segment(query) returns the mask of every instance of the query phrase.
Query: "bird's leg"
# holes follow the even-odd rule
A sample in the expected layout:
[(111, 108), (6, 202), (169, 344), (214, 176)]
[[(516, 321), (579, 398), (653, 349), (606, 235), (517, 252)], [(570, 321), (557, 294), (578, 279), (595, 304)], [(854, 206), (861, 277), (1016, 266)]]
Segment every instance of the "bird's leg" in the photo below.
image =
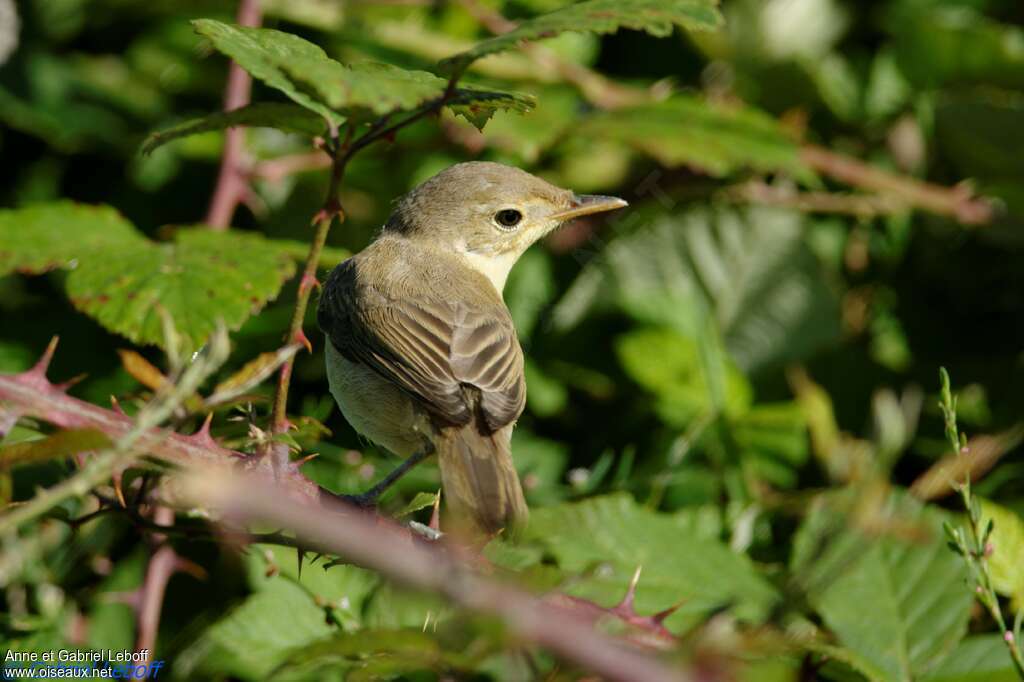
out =
[(352, 504), (366, 508), (375, 506), (379, 497), (408, 471), (429, 456), (434, 453), (434, 447), (428, 440), (422, 448), (410, 456), (367, 491), (357, 495), (342, 495), (343, 499)]

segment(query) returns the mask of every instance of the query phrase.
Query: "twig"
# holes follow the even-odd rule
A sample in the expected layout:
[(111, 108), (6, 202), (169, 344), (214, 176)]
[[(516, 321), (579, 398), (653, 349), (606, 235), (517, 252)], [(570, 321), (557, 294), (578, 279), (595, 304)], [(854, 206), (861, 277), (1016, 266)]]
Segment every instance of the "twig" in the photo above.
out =
[[(244, 200), (251, 191), (245, 173), (244, 127), (236, 126), (225, 130), (224, 147), (217, 181), (205, 221), (213, 230), (222, 231), (228, 228), (238, 203)], [(251, 76), (236, 63), (231, 61), (224, 96), (224, 110), (229, 111), (249, 104), (251, 90)], [(240, 26), (259, 27), (262, 18), (259, 0), (239, 0), (236, 21)]]
[[(0, 375), (0, 422), (7, 416), (12, 422), (21, 416), (30, 416), (64, 428), (91, 428), (102, 432), (115, 441), (121, 441), (135, 432), (134, 452), (144, 453), (170, 465), (202, 465), (213, 468), (238, 465), (256, 475), (273, 478), (273, 473), (265, 462), (219, 445), (204, 430), (191, 437), (150, 427), (140, 430), (137, 422), (117, 411), (102, 408), (67, 395), (61, 385), (54, 385), (46, 379), (45, 372), (52, 352), (48, 352), (33, 369), (17, 375)], [(124, 463), (112, 450), (93, 456), (79, 473), (41, 494), (45, 501), (36, 498), (13, 508), (0, 519), (0, 533), (14, 527), (65, 499), (84, 494), (107, 478), (111, 470)], [(297, 467), (290, 467), (276, 478), (280, 495), (314, 501), (332, 495), (302, 475)]]
[(811, 213), (834, 213), (851, 215), (862, 218), (870, 218), (908, 211), (908, 205), (894, 196), (874, 194), (843, 194), (823, 192), (799, 192), (793, 186), (783, 187), (769, 184), (760, 180), (753, 180), (724, 189), (722, 195), (729, 200), (785, 207)]
[(974, 196), (973, 192), (967, 184), (962, 183), (951, 188), (920, 181), (911, 177), (894, 174), (858, 160), (815, 145), (803, 145), (800, 152), (801, 160), (815, 170), (847, 184), (896, 198), (904, 203), (936, 214), (949, 216), (966, 225), (978, 225), (990, 222), (993, 216), (993, 208), (988, 201)]
[[(171, 576), (182, 567), (182, 561), (163, 534), (153, 534), (157, 546), (149, 560), (143, 582), (139, 589), (136, 613), (137, 621), (135, 650), (146, 654), (146, 663), (153, 659), (166, 587)], [(174, 511), (167, 507), (157, 506), (152, 519), (157, 526), (172, 526), (174, 519)]]
[[(1024, 681), (1024, 661), (1019, 640), (1021, 620), (1024, 609), (1020, 610), (1014, 629), (1007, 627), (992, 580), (988, 559), (993, 549), (989, 541), (994, 525), (991, 519), (984, 526), (979, 498), (973, 495), (969, 470), (965, 478), (957, 487), (968, 515), (967, 533), (960, 527), (945, 521), (944, 528), (951, 547), (964, 558), (974, 583), (974, 595), (991, 616), (996, 623), (1019, 677)], [(949, 375), (944, 368), (940, 368), (941, 391), (939, 404), (944, 416), (946, 437), (952, 448), (962, 456), (969, 456), (966, 435), (958, 431), (956, 409), (957, 401), (951, 392)]]
[[(43, 514), (64, 500), (85, 494), (166, 436), (153, 428), (168, 418), (181, 403), (195, 393), (201, 383), (227, 360), (229, 348), (226, 330), (220, 326), (204, 349), (176, 383), (166, 383), (133, 420), (111, 412), (117, 418), (113, 421), (105, 414), (101, 418), (109, 428), (103, 431), (113, 439), (113, 447), (92, 456), (76, 474), (19, 505), (0, 518), (0, 535), (12, 531), (22, 524)], [(97, 427), (82, 415), (93, 411), (108, 412), (66, 396), (62, 387), (51, 384), (44, 376), (56, 345), (54, 339), (41, 360), (28, 372), (12, 376), (0, 376), (0, 401), (14, 404), (3, 410), (15, 415), (30, 414), (49, 398), (53, 401), (70, 401), (68, 412), (55, 413), (44, 409), (40, 417), (67, 427)], [(93, 410), (81, 410), (83, 406)]]
[(326, 514), (324, 508), (280, 499), (265, 482), (235, 477), (212, 476), (204, 471), (184, 480), (182, 488), (195, 504), (216, 510), (234, 522), (263, 522), (293, 531), (312, 545), (409, 586), (439, 593), (459, 606), (499, 617), (515, 636), (537, 644), (608, 679), (635, 682), (661, 682), (685, 680), (689, 677), (681, 670), (626, 646), (619, 641), (595, 631), (589, 623), (568, 611), (522, 591), (484, 577), (448, 552), (432, 544), (410, 541), (406, 530), (361, 514)]

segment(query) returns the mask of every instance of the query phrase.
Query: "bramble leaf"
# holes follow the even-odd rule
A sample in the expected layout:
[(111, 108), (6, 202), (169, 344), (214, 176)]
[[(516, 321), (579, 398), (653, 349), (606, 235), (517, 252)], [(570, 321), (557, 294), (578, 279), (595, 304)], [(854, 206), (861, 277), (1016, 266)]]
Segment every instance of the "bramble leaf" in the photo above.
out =
[(642, 613), (654, 613), (684, 601), (682, 608), (666, 622), (670, 629), (682, 626), (699, 615), (726, 605), (735, 605), (738, 616), (754, 620), (762, 619), (778, 597), (774, 588), (756, 572), (748, 559), (732, 552), (723, 544), (701, 536), (688, 524), (667, 514), (658, 513), (640, 506), (627, 494), (588, 498), (582, 502), (538, 509), (532, 512), (527, 537), (545, 548), (563, 570), (584, 574), (570, 583), (568, 594), (592, 599), (603, 605), (613, 605), (622, 597), (637, 567), (642, 565), (642, 573), (636, 593), (637, 610)]
[(174, 244), (143, 243), (109, 250), (102, 262), (88, 261), (72, 272), (67, 281), (68, 294), (75, 307), (93, 316), (106, 327), (138, 343), (162, 345), (163, 331), (158, 306), (167, 311), (187, 347), (193, 351), (204, 342), (221, 318), (230, 329), (237, 329), (251, 315), (276, 296), (281, 286), (294, 272), (294, 261), (261, 236), (237, 232), (215, 232), (203, 229), (188, 229), (177, 232)]
[[(846, 508), (853, 502), (853, 495), (826, 497), (808, 516), (795, 541), (792, 565), (807, 589), (810, 602), (837, 637), (841, 645), (865, 661), (876, 673), (877, 679), (892, 682), (908, 682), (935, 668), (964, 636), (970, 614), (971, 593), (963, 588), (967, 577), (963, 560), (947, 549), (941, 527), (943, 513), (921, 504), (907, 495), (893, 495), (877, 509)], [(862, 530), (848, 527), (851, 514), (861, 518)], [(900, 529), (914, 537), (899, 537), (894, 533)]]
[[(187, 121), (149, 135), (142, 146), (142, 153), (148, 154), (167, 143), (179, 138), (214, 130), (220, 130), (236, 126), (269, 127), (284, 131), (297, 133), (312, 137), (327, 135), (328, 126), (324, 118), (304, 107), (287, 103), (264, 102), (245, 106), (228, 112), (216, 112), (200, 118)], [(333, 121), (337, 124), (344, 120), (341, 116), (335, 116)]]
[(36, 205), (14, 210), (0, 210), (0, 276), (16, 271), (28, 274), (36, 274), (71, 265), (76, 261), (94, 255), (102, 256), (107, 250), (118, 247), (147, 244), (145, 238), (113, 208), (105, 206), (93, 206), (66, 201)]
[(767, 114), (751, 107), (713, 103), (703, 98), (679, 94), (662, 102), (596, 114), (585, 121), (576, 132), (582, 137), (623, 142), (652, 157), (667, 167), (689, 166), (716, 177), (722, 177), (746, 168), (767, 172), (784, 171), (805, 179), (814, 177), (800, 161), (798, 145), (784, 134), (777, 121)]
[(523, 42), (553, 37), (568, 31), (599, 33), (611, 33), (623, 28), (642, 30), (656, 36), (668, 36), (676, 25), (687, 30), (715, 30), (723, 24), (716, 0), (586, 0), (530, 19), (507, 33), (485, 40), (468, 50), (442, 60), (438, 66), (446, 73), (460, 75), (471, 64), (482, 57), (512, 49)]
[[(231, 58), (254, 77), (279, 90), (297, 103), (337, 124), (339, 112), (363, 119), (416, 109), (444, 96), (449, 86), (449, 81), (429, 72), (403, 69), (389, 64), (368, 61), (350, 64), (344, 64), (329, 57), (321, 48), (297, 36), (270, 29), (242, 27), (206, 19), (193, 21), (196, 31), (208, 38), (216, 49)], [(526, 111), (534, 106), (531, 97), (522, 94), (501, 92), (465, 85), (451, 92), (453, 109), (479, 127), (497, 110)]]

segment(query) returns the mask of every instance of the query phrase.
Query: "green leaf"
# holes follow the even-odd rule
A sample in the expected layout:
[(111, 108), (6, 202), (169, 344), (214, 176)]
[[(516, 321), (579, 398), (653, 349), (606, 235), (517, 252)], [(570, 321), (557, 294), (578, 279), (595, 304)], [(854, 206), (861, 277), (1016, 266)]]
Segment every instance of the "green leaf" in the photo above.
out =
[(971, 636), (964, 639), (942, 663), (937, 669), (922, 678), (922, 682), (1019, 682), (1020, 679), (1009, 656), (1006, 645), (1001, 636), (996, 634)]
[(216, 232), (204, 229), (188, 229), (177, 232), (174, 244), (142, 243), (108, 250), (102, 259), (84, 261), (67, 279), (68, 294), (75, 307), (95, 317), (101, 324), (137, 343), (162, 345), (164, 341), (158, 306), (166, 310), (187, 347), (193, 351), (203, 344), (220, 319), (231, 329), (238, 329), (247, 318), (276, 296), (282, 283), (294, 273), (294, 261), (259, 235), (236, 232)]
[(610, 242), (601, 255), (588, 263), (553, 311), (553, 322), (563, 330), (575, 326), (595, 305), (612, 306), (641, 321), (670, 326), (691, 339), (711, 343), (706, 327), (710, 322), (718, 329), (732, 358), (745, 373), (805, 357), (839, 335), (838, 305), (817, 261), (803, 241), (803, 219), (798, 213), (772, 208), (754, 208), (742, 211), (697, 209), (678, 216), (661, 215), (640, 229)]
[[(216, 112), (200, 118), (187, 121), (149, 135), (142, 146), (142, 153), (149, 154), (158, 148), (176, 139), (213, 130), (221, 130), (237, 126), (268, 127), (288, 132), (298, 133), (310, 137), (323, 136), (328, 133), (328, 126), (324, 118), (304, 107), (286, 103), (272, 103), (266, 102), (249, 105), (226, 112)], [(336, 117), (334, 122), (339, 123), (344, 119)]]
[(295, 35), (269, 29), (239, 27), (208, 19), (199, 19), (192, 22), (196, 32), (210, 40), (214, 48), (231, 58), (255, 78), (282, 92), (298, 104), (321, 115), (326, 120), (332, 120), (336, 114), (318, 98), (307, 93), (307, 84), (295, 81), (284, 65), (321, 61), (332, 62), (319, 47)]
[(525, 21), (512, 31), (481, 42), (469, 50), (442, 60), (439, 65), (443, 72), (458, 76), (473, 62), (485, 56), (512, 49), (523, 42), (553, 37), (567, 31), (599, 33), (611, 33), (623, 28), (642, 30), (656, 36), (668, 36), (675, 25), (690, 30), (715, 30), (721, 26), (722, 18), (713, 0), (588, 0), (561, 8)]
[[(407, 70), (388, 64), (373, 62), (345, 64), (332, 59), (318, 46), (294, 35), (270, 29), (242, 27), (205, 19), (192, 22), (198, 32), (209, 39), (217, 50), (230, 57), (254, 77), (281, 91), (297, 103), (336, 123), (338, 111), (362, 118), (366, 118), (415, 109), (442, 97), (448, 89), (448, 80), (424, 71)], [(465, 85), (453, 91), (451, 107), (480, 128), (496, 110), (526, 111), (533, 107), (533, 99), (526, 95), (500, 92)]]
[(323, 609), (315, 605), (310, 595), (292, 581), (282, 578), (273, 580), (203, 632), (199, 639), (181, 654), (175, 662), (175, 673), (185, 679), (208, 679), (216, 677), (231, 676), (247, 679), (264, 679), (290, 655), (291, 651), (332, 634), (332, 628), (326, 623)]
[(623, 142), (652, 157), (667, 167), (687, 166), (716, 177), (722, 177), (746, 168), (767, 172), (785, 171), (806, 181), (813, 181), (813, 174), (800, 162), (798, 145), (784, 133), (774, 118), (752, 107), (718, 104), (696, 96), (676, 95), (666, 101), (630, 108), (600, 113), (586, 119), (575, 132), (586, 139)]
[[(809, 588), (809, 600), (844, 647), (878, 671), (878, 679), (894, 682), (910, 682), (932, 669), (954, 648), (966, 632), (972, 597), (965, 585), (967, 575), (963, 560), (947, 549), (941, 528), (945, 514), (923, 505), (906, 494), (893, 494), (880, 509), (865, 509), (850, 505), (870, 497), (848, 495), (823, 498), (804, 523), (794, 544), (793, 568)], [(851, 516), (875, 529), (913, 528), (913, 538), (898, 537), (890, 530), (886, 536), (849, 527)]]
[(759, 575), (746, 557), (733, 553), (725, 545), (694, 532), (691, 522), (639, 507), (629, 495), (619, 494), (592, 498), (579, 503), (537, 509), (532, 514), (526, 537), (543, 546), (563, 570), (585, 574), (569, 583), (568, 593), (594, 600), (605, 606), (612, 606), (621, 599), (637, 566), (643, 567), (635, 598), (638, 613), (652, 613), (683, 602), (681, 609), (667, 621), (670, 626), (680, 627), (716, 608), (731, 605), (739, 617), (756, 621), (763, 619), (779, 597), (775, 589)]
[[(656, 408), (660, 417), (667, 423), (684, 428), (694, 419), (715, 410), (715, 401), (709, 384), (716, 379), (708, 377), (709, 371), (702, 360), (697, 342), (670, 328), (641, 328), (616, 338), (615, 349), (625, 372), (636, 382), (657, 396)], [(744, 376), (728, 358), (721, 358), (721, 366), (709, 369), (725, 379), (725, 415), (738, 416), (749, 410), (752, 400), (752, 389)]]
[(993, 530), (989, 540), (994, 550), (988, 560), (993, 586), (998, 593), (1014, 598), (1013, 609), (1024, 608), (1024, 519), (1012, 510), (982, 498), (981, 503), (982, 516), (981, 527), (985, 527), (990, 519), (993, 524)]
[(325, 668), (335, 671), (340, 668), (347, 670), (346, 680), (379, 680), (406, 673), (427, 670), (444, 672), (456, 669), (471, 670), (474, 660), (468, 655), (442, 649), (436, 634), (410, 629), (381, 630), (374, 629), (353, 633), (345, 633), (318, 641), (294, 651), (275, 673), (275, 677), (281, 674)]
[(411, 501), (395, 514), (396, 517), (402, 517), (435, 505), (439, 496), (438, 493), (434, 493), (418, 492)]
[(79, 204), (69, 201), (35, 205), (20, 209), (0, 210), (0, 276), (16, 271), (35, 274), (61, 267), (66, 267), (91, 256), (102, 257), (110, 250), (127, 246), (147, 245), (145, 238), (112, 207)]

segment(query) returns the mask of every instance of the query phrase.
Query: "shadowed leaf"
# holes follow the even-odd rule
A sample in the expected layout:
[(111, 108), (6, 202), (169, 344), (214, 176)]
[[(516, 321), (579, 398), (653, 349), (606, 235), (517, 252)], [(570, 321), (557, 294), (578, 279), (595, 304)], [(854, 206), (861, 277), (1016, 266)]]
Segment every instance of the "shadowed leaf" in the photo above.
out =
[(523, 42), (552, 37), (568, 31), (599, 33), (611, 33), (623, 28), (645, 31), (656, 36), (668, 36), (675, 26), (690, 30), (714, 30), (721, 26), (722, 20), (714, 0), (589, 0), (567, 6), (523, 22), (514, 30), (481, 42), (469, 50), (442, 60), (439, 65), (445, 73), (460, 74), (473, 62), (485, 56), (512, 49)]
[[(328, 134), (328, 126), (323, 117), (301, 106), (285, 103), (272, 103), (267, 102), (249, 105), (226, 112), (216, 112), (200, 118), (187, 121), (149, 135), (142, 146), (142, 153), (148, 154), (167, 143), (179, 138), (214, 130), (220, 130), (236, 126), (267, 127), (300, 134), (310, 137), (322, 136)], [(339, 123), (344, 119), (336, 117), (335, 123)]]

